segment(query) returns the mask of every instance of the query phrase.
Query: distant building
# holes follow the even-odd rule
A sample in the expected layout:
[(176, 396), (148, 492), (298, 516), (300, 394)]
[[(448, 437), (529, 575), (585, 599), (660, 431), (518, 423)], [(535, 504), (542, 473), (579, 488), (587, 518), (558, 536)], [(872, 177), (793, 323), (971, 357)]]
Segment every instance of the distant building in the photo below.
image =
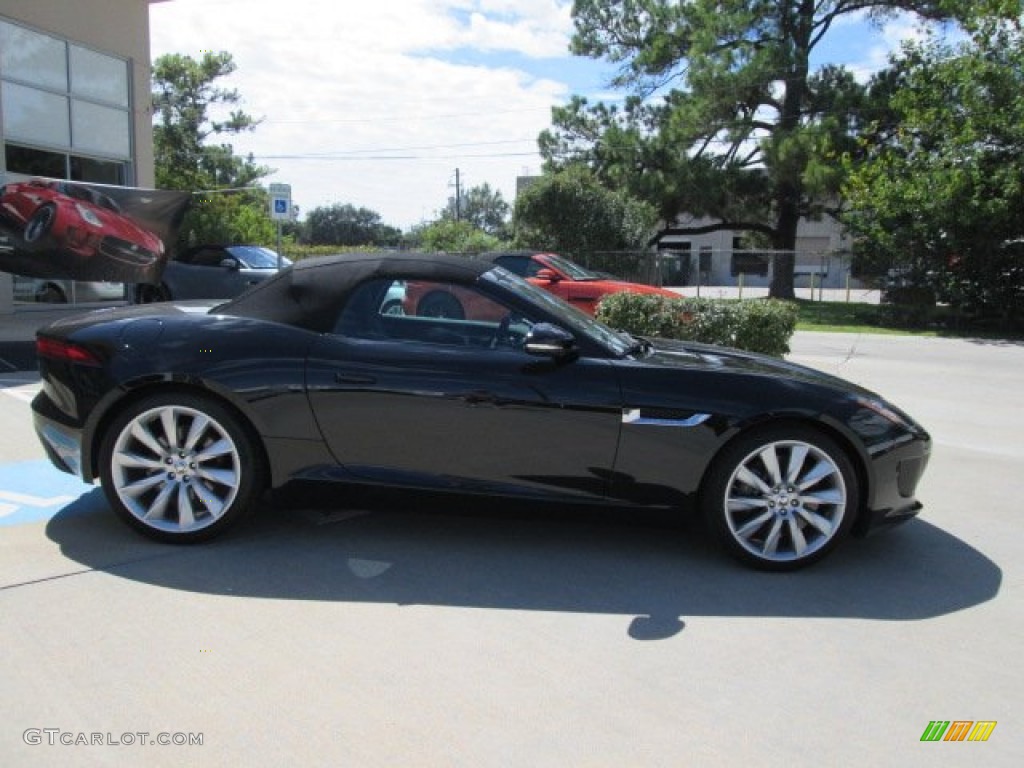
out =
[[(150, 70), (149, 4), (162, 0), (6, 0), (0, 6), (0, 180), (12, 175), (43, 176), (109, 184), (149, 187), (154, 185), (154, 162), (150, 103)], [(0, 312), (12, 310), (11, 276), (0, 272)]]
[[(770, 270), (771, 252), (754, 250), (743, 244), (742, 233), (729, 229), (703, 234), (688, 234), (682, 230), (713, 224), (712, 219), (699, 219), (681, 213), (674, 221), (660, 232), (654, 244), (659, 252), (679, 258), (678, 270), (690, 273), (687, 282), (695, 283), (699, 276), (702, 283), (710, 285), (732, 285), (743, 273), (745, 285), (766, 286), (770, 284)], [(844, 287), (849, 273), (852, 243), (835, 219), (827, 215), (818, 220), (801, 219), (798, 226), (795, 254), (795, 273), (798, 284), (808, 284), (813, 274), (815, 285), (836, 288)]]
[[(745, 285), (758, 288), (770, 285), (771, 252), (753, 250), (743, 244), (742, 232), (726, 229), (703, 234), (688, 234), (682, 230), (714, 224), (714, 220), (696, 218), (682, 212), (671, 222), (664, 226), (652, 244), (654, 250), (662, 256), (658, 267), (665, 285), (695, 284), (699, 278), (704, 285), (735, 285), (742, 273)], [(834, 218), (823, 214), (820, 220), (801, 219), (798, 226), (795, 262), (796, 283), (800, 286), (809, 285), (813, 275), (814, 285), (829, 288), (844, 288), (850, 272), (851, 241)], [(516, 180), (517, 195), (541, 178), (537, 176), (519, 176)], [(853, 278), (850, 285), (858, 287), (862, 284)]]

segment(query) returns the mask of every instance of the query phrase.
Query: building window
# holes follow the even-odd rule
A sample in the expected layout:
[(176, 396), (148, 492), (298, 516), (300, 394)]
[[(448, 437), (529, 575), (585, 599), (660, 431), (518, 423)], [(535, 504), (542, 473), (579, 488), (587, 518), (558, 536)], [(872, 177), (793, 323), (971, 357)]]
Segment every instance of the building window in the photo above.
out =
[(74, 45), (70, 45), (71, 94), (95, 101), (128, 108), (128, 77), (127, 68), (124, 61)]
[(127, 112), (74, 99), (71, 108), (73, 145), (75, 149), (108, 156), (125, 157), (130, 156), (131, 142), (128, 116)]
[[(132, 156), (132, 129), (128, 62), (0, 19), (0, 101), (3, 141), (18, 144), (13, 153), (5, 151), (8, 160), (6, 171), (73, 179), (75, 171), (90, 173), (94, 163), (119, 164), (120, 171), (105, 167), (101, 174), (105, 179), (116, 177), (125, 183), (125, 169)], [(53, 151), (64, 154), (61, 173), (54, 173)]]
[(90, 158), (70, 156), (70, 180), (122, 186), (126, 183), (124, 163), (100, 160)]
[(50, 90), (64, 92), (68, 91), (67, 76), (67, 51), (65, 42), (51, 36), (35, 32), (16, 25), (0, 21), (0, 69), (5, 79), (17, 80), (31, 85)]
[(2, 88), (3, 131), (5, 138), (12, 138), (47, 145), (65, 147), (70, 146), (71, 138), (67, 97), (25, 86), (4, 82)]
[(42, 176), (52, 178), (65, 178), (67, 174), (67, 156), (62, 153), (53, 152), (15, 145), (8, 142), (5, 146), (5, 160), (7, 172), (30, 176)]

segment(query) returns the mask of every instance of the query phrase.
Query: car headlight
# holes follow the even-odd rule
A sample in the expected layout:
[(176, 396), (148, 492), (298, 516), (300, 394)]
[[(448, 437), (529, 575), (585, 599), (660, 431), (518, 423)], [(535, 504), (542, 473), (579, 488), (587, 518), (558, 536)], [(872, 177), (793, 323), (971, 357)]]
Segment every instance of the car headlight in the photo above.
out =
[(878, 438), (884, 436), (900, 435), (896, 441), (910, 440), (912, 436), (920, 433), (921, 429), (907, 416), (886, 402), (874, 398), (858, 397), (854, 399), (858, 408), (851, 416), (848, 423), (851, 428), (864, 438)]
[(875, 399), (862, 397), (855, 399), (860, 406), (869, 410), (894, 425), (909, 431), (915, 431), (915, 427), (911, 421), (905, 416), (883, 401)]
[(76, 208), (81, 218), (92, 226), (99, 228), (103, 228), (103, 223), (93, 211), (86, 207), (80, 204), (76, 204)]

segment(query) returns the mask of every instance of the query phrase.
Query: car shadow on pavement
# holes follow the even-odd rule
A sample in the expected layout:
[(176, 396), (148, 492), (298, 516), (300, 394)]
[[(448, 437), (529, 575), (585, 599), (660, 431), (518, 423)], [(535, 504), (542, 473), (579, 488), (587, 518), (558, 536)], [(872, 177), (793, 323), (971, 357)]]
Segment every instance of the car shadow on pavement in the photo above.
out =
[(98, 489), (82, 496), (51, 519), (45, 531), (66, 557), (86, 567), (145, 584), (206, 594), (279, 599), (611, 614), (630, 617), (629, 635), (638, 640), (662, 639), (679, 633), (691, 617), (852, 618), (901, 621), (929, 619), (965, 609), (992, 599), (999, 590), (1003, 573), (993, 561), (966, 543), (921, 519), (864, 540), (854, 539), (815, 567), (794, 573), (772, 574), (748, 570), (717, 551), (697, 525), (674, 516), (629, 511), (542, 509), (536, 506), (460, 500), (423, 505), (410, 496), (374, 506), (371, 511), (298, 512), (267, 507), (214, 542), (188, 546), (164, 545), (147, 540), (116, 519)]

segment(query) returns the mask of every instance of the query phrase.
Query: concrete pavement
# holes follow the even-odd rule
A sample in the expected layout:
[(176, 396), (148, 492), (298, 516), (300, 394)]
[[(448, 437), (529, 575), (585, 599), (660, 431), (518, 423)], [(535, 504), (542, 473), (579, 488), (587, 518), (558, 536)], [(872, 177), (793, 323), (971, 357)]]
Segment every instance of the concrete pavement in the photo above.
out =
[[(0, 610), (4, 618), (4, 653), (0, 655), (0, 766), (268, 765), (437, 766), (806, 766), (862, 764), (912, 766), (1019, 766), (1024, 760), (1020, 644), (1024, 637), (1024, 541), (1020, 534), (1024, 416), (1024, 346), (942, 339), (797, 333), (790, 358), (852, 379), (890, 397), (932, 430), (936, 450), (919, 492), (926, 506), (920, 520), (846, 547), (809, 571), (775, 576), (744, 570), (718, 553), (684, 523), (658, 516), (582, 515), (478, 503), (423, 506), (409, 498), (367, 512), (342, 500), (333, 515), (264, 509), (240, 529), (209, 545), (176, 549), (147, 542), (114, 519), (99, 492), (47, 467), (28, 425), (28, 401), (38, 384), (31, 373), (0, 376)], [(997, 721), (987, 743), (921, 743), (920, 737), (932, 720)]]

